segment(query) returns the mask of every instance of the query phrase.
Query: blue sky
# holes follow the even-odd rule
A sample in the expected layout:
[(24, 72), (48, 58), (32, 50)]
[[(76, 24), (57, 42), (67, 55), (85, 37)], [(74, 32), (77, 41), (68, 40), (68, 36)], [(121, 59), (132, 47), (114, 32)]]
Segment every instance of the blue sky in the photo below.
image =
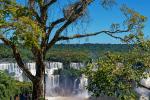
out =
[[(133, 9), (143, 15), (147, 17), (148, 19), (145, 25), (144, 34), (145, 32), (145, 38), (150, 38), (150, 32), (149, 34), (150, 30), (150, 0), (117, 0), (117, 5), (113, 7), (112, 8), (107, 10), (103, 8), (96, 2), (91, 6), (90, 7), (90, 16), (92, 20), (91, 24), (89, 26), (89, 30), (90, 32), (95, 31), (100, 31), (98, 30), (102, 29), (100, 30), (107, 29), (110, 27), (111, 23), (115, 23), (116, 22), (118, 23), (123, 21), (123, 16), (121, 12), (120, 11), (120, 7), (122, 4), (126, 4), (128, 7)], [(91, 37), (90, 37), (87, 42), (94, 43), (121, 43), (120, 41), (103, 34), (100, 35)], [(83, 38), (82, 41), (80, 39), (80, 43), (84, 43), (85, 41)], [(77, 40), (73, 41), (76, 42), (77, 42)]]
[[(143, 15), (147, 17), (148, 19), (145, 25), (144, 33), (146, 38), (150, 38), (149, 32), (150, 32), (150, 0), (115, 0), (117, 1), (117, 5), (116, 5), (110, 9), (107, 9), (107, 10), (102, 7), (99, 2), (96, 2), (99, 0), (95, 0), (97, 1), (89, 7), (89, 9), (90, 23), (89, 23), (87, 28), (87, 32), (94, 32), (102, 30), (109, 29), (111, 24), (114, 23), (121, 23), (124, 19), (123, 20), (123, 15), (120, 10), (121, 5), (124, 4), (128, 6), (128, 7), (133, 9)], [(107, 43), (105, 44), (110, 43), (116, 44), (117, 43), (121, 43), (120, 41), (113, 38), (104, 34), (99, 34), (101, 35), (89, 37), (88, 39), (79, 39), (71, 40), (70, 43)], [(22, 0), (16, 0), (19, 1), (21, 3), (23, 3)], [(60, 0), (61, 3), (64, 0)]]

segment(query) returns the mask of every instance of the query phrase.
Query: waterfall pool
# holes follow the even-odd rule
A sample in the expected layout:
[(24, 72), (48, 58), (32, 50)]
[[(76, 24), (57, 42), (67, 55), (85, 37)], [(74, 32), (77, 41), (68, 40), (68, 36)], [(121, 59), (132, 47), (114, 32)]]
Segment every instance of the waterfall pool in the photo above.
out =
[(57, 96), (59, 97), (46, 97), (46, 100), (88, 100), (88, 98), (84, 97), (72, 96), (74, 97), (63, 97), (59, 96), (61, 97)]

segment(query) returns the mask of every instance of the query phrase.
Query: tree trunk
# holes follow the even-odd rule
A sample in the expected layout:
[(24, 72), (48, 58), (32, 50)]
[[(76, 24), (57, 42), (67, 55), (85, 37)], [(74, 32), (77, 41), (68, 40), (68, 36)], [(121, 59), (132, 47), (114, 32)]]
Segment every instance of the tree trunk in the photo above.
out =
[(33, 89), (32, 96), (32, 100), (40, 100), (40, 98), (43, 98), (43, 89), (44, 91), (43, 86), (43, 78), (40, 78), (36, 80), (33, 82)]
[(40, 100), (42, 99), (39, 99), (44, 97), (44, 78), (45, 66), (43, 61), (39, 59), (36, 61), (36, 74), (35, 78), (36, 78), (33, 82), (33, 87), (32, 100)]

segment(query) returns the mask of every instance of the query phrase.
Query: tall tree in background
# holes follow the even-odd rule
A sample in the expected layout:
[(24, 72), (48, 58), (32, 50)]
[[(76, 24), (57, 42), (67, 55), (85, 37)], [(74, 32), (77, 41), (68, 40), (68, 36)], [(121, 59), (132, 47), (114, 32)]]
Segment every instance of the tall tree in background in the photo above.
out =
[[(56, 42), (60, 41), (86, 37), (92, 36), (104, 33), (115, 38), (116, 38), (127, 41), (133, 38), (138, 34), (142, 34), (143, 22), (145, 21), (145, 17), (134, 11), (126, 7), (122, 7), (122, 11), (126, 18), (123, 25), (124, 29), (120, 29), (123, 27), (118, 24), (112, 24), (110, 30), (101, 30), (97, 32), (89, 33), (69, 33), (66, 35), (67, 30), (71, 28), (72, 25), (75, 28), (76, 23), (81, 22), (80, 24), (83, 24), (82, 19), (83, 20), (87, 13), (88, 6), (94, 4), (93, 2), (100, 2), (102, 6), (107, 8), (107, 7), (111, 6), (114, 2), (114, 0), (70, 0), (72, 1), (66, 0), (23, 0), (29, 4), (25, 5), (21, 5), (16, 2), (16, 0), (0, 0), (0, 40), (4, 42), (5, 45), (9, 46), (12, 50), (17, 63), (20, 68), (32, 82), (33, 84), (33, 100), (39, 100), (39, 98), (43, 96), (43, 82), (45, 67), (44, 62), (46, 53)], [(34, 58), (35, 63), (36, 61), (36, 75), (34, 76), (28, 69), (28, 68), (24, 62), (18, 48), (19, 45), (21, 45), (28, 49), (28, 50), (32, 51)], [(118, 34), (116, 33), (128, 33), (129, 35), (124, 38), (118, 37), (114, 34)], [(67, 1), (67, 5), (62, 5), (66, 3)]]

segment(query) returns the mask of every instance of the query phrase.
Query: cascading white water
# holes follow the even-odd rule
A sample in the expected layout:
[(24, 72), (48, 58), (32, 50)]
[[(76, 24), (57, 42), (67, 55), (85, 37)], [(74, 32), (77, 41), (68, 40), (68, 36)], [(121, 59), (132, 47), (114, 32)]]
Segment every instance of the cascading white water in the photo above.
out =
[(27, 66), (31, 73), (34, 75), (36, 74), (36, 65), (33, 61), (33, 63), (26, 63)]
[(84, 67), (86, 66), (82, 63), (70, 63), (70, 68), (79, 69), (83, 68)]
[(0, 63), (0, 70), (7, 71), (7, 73), (14, 77), (14, 79), (21, 81), (23, 81), (22, 71), (17, 65), (17, 63), (13, 63), (3, 62), (4, 63)]
[(73, 89), (76, 90), (78, 88), (77, 83), (78, 79), (75, 79)]
[[(140, 97), (139, 100), (150, 100), (150, 90), (143, 87), (138, 87), (136, 89), (135, 87), (135, 91), (139, 94)], [(150, 88), (150, 68), (148, 71), (147, 69), (144, 73), (148, 76), (147, 77), (146, 79), (142, 79), (140, 82), (142, 85), (148, 88)]]
[(59, 62), (47, 62), (45, 63), (46, 67), (46, 73), (45, 71), (46, 75), (46, 96), (57, 96), (58, 94), (58, 90), (55, 89), (59, 88), (59, 75), (54, 75), (54, 71), (60, 69), (64, 68), (63, 67), (63, 64)]
[[(47, 77), (46, 78), (46, 95), (54, 98), (52, 100), (57, 100), (56, 97), (57, 95), (59, 99), (60, 98), (60, 100), (63, 100), (62, 97), (59, 97), (60, 96), (65, 96), (66, 87), (68, 87), (68, 84), (66, 84), (70, 81), (65, 79), (65, 83), (64, 85), (60, 85), (61, 83), (60, 79), (60, 75), (54, 75), (54, 71), (59, 69), (63, 68), (63, 64), (60, 62), (45, 62), (46, 67), (46, 71), (45, 72)], [(83, 97), (88, 97), (88, 92), (85, 87), (86, 85), (87, 87), (88, 81), (87, 79), (83, 74), (82, 77), (75, 79), (74, 80), (72, 87), (73, 89), (70, 94), (72, 93), (71, 97), (72, 96), (76, 96), (77, 98), (77, 100), (79, 100), (78, 97), (82, 100), (84, 100), (80, 98)], [(22, 81), (29, 81), (23, 77), (23, 73), (21, 69), (18, 67), (16, 63), (12, 63), (4, 62), (2, 63), (0, 63), (0, 70), (7, 70), (7, 72), (17, 80)], [(150, 91), (148, 90), (143, 89), (139, 87), (140, 88), (136, 88), (136, 90), (139, 94), (144, 95), (147, 99), (147, 95), (149, 95), (150, 93)], [(35, 67), (35, 63), (34, 62), (32, 63), (28, 63), (26, 64), (33, 75), (35, 75), (36, 71)], [(71, 63), (70, 66), (72, 68), (79, 69), (85, 66), (81, 63)], [(141, 80), (141, 82), (144, 86), (149, 87), (150, 77), (149, 78)], [(64, 100), (67, 100), (66, 96)], [(50, 100), (52, 99), (48, 99)]]
[(59, 87), (59, 75), (48, 75), (46, 78), (46, 96), (58, 96), (57, 90), (54, 90)]
[(83, 96), (87, 98), (88, 96), (89, 98), (88, 89), (87, 91), (86, 87), (88, 84), (88, 79), (84, 76), (86, 75), (82, 75), (81, 79), (80, 77), (80, 82), (79, 87), (81, 90), (81, 92), (77, 95), (82, 96)]
[[(88, 96), (88, 92), (85, 87), (86, 85), (87, 87), (88, 82), (87, 78), (83, 75), (81, 75), (83, 76), (75, 79), (74, 78), (73, 86), (72, 84), (73, 88), (71, 92), (70, 90), (70, 95), (68, 95), (67, 90), (69, 86), (66, 84), (72, 79), (69, 79), (69, 80), (64, 77), (64, 82), (63, 86), (61, 85), (60, 84), (60, 80), (59, 82), (60, 76), (61, 75), (53, 75), (54, 70), (58, 70), (60, 68), (64, 68), (62, 67), (57, 67), (57, 68), (52, 64), (48, 64), (50, 65), (48, 70), (49, 70), (49, 74), (48, 75), (47, 73), (46, 82), (46, 86), (47, 92), (46, 90), (47, 99), (50, 100), (85, 100), (87, 99), (89, 95)], [(70, 66), (72, 68), (79, 69), (83, 67), (85, 65), (81, 63), (71, 63)], [(48, 73), (48, 71), (46, 72)]]

